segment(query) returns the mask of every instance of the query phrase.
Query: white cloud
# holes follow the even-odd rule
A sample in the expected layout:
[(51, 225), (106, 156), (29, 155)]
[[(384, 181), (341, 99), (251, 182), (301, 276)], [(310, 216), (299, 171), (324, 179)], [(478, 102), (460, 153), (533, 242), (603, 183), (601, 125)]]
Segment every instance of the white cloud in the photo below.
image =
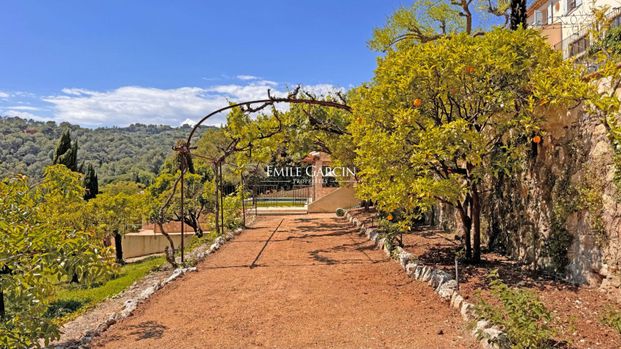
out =
[(0, 98), (7, 98), (11, 96), (7, 93), (2, 91), (0, 91)]
[(52, 121), (55, 119), (51, 118), (42, 116), (31, 113), (26, 111), (13, 109), (9, 109), (5, 110), (1, 110), (0, 115), (11, 117), (19, 117), (25, 119), (32, 119), (38, 121)]
[(185, 120), (181, 122), (182, 123), (178, 126), (180, 126), (186, 125), (193, 126), (198, 122), (195, 120), (193, 120), (188, 118), (188, 119)]
[(251, 80), (256, 80), (260, 79), (259, 77), (251, 75), (237, 75), (236, 77), (237, 79), (246, 81)]
[[(163, 89), (135, 86), (127, 86), (108, 91), (95, 91), (77, 88), (66, 88), (62, 90), (62, 94), (46, 97), (42, 100), (52, 104), (54, 119), (65, 121), (91, 127), (102, 126), (124, 126), (134, 123), (180, 125), (191, 122), (196, 122), (203, 116), (217, 109), (227, 105), (230, 101), (246, 101), (267, 98), (267, 89), (271, 89), (273, 96), (286, 95), (286, 90), (273, 81), (265, 80), (250, 80), (241, 84), (218, 85), (204, 88), (198, 87), (183, 87), (171, 89)], [(318, 95), (324, 95), (341, 89), (329, 84), (320, 84), (302, 87), (306, 90)], [(224, 122), (226, 115), (217, 115), (207, 121), (205, 125), (219, 125)]]
[(37, 111), (41, 109), (37, 107), (28, 106), (24, 105), (19, 105), (21, 106), (10, 106), (6, 108), (10, 110), (29, 111)]

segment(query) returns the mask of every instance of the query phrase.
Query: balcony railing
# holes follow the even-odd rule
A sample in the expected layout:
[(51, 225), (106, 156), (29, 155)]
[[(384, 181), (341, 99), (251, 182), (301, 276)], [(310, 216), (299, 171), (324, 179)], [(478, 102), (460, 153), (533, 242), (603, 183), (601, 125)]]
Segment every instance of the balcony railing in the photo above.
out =
[[(562, 51), (563, 57), (566, 59), (574, 57), (578, 62), (582, 56), (584, 56), (592, 44), (589, 31), (590, 23), (584, 23), (581, 29), (554, 45), (554, 49)], [(612, 8), (606, 16), (611, 20), (611, 28), (613, 28), (621, 25), (621, 8)]]

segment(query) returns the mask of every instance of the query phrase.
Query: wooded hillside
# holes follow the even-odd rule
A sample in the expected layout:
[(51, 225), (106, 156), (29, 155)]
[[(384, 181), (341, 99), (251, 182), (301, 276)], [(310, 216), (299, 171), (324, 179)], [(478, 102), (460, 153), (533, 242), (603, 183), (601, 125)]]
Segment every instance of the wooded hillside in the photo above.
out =
[(44, 122), (23, 119), (16, 117), (0, 117), (0, 178), (13, 174), (22, 173), (31, 177), (41, 177), (44, 167), (52, 163), (52, 155), (59, 137), (66, 128), (70, 129), (72, 138), (79, 143), (78, 159), (86, 165), (91, 164), (95, 167), (101, 183), (107, 183), (118, 179), (139, 181), (147, 184), (157, 172), (177, 139), (186, 138), (191, 128), (186, 125), (177, 128), (165, 125), (155, 125), (133, 124), (127, 127), (120, 127), (89, 129), (63, 122), (59, 124), (52, 121)]

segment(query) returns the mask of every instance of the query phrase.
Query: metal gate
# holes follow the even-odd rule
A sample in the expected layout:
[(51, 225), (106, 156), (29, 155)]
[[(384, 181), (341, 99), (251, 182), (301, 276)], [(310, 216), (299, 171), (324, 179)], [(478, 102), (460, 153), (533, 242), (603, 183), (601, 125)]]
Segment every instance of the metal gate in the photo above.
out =
[(258, 209), (263, 208), (299, 208), (304, 207), (311, 202), (313, 195), (313, 186), (307, 184), (303, 185), (299, 184), (295, 184), (291, 181), (262, 181), (252, 185), (250, 189), (251, 196), (245, 200), (245, 206), (247, 214), (251, 216), (257, 214)]

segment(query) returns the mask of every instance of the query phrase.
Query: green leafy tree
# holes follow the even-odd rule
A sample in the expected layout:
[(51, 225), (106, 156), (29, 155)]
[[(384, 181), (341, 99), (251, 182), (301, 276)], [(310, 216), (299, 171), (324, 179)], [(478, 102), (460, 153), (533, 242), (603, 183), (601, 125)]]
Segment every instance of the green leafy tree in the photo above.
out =
[(45, 316), (48, 301), (54, 292), (54, 284), (67, 281), (76, 274), (82, 282), (89, 283), (107, 276), (111, 270), (107, 250), (103, 245), (101, 238), (82, 216), (85, 210), (84, 194), (79, 174), (72, 172), (64, 166), (55, 165), (47, 168), (42, 182), (34, 187), (29, 186), (27, 177), (21, 176), (0, 181), (0, 306), (0, 348), (17, 348), (38, 347), (41, 337), (46, 343), (60, 336), (57, 325)]
[(88, 201), (89, 211), (93, 213), (92, 222), (97, 224), (107, 237), (113, 237), (115, 245), (116, 258), (116, 262), (120, 264), (124, 264), (122, 245), (122, 237), (126, 232), (135, 231), (139, 228), (143, 220), (147, 213), (147, 197), (144, 188), (140, 185), (134, 182), (117, 182), (105, 186), (100, 194), (95, 198)]
[[(186, 173), (184, 176), (184, 213), (182, 217), (181, 212), (181, 190), (178, 181), (181, 172), (170, 162), (164, 165), (164, 169), (155, 179), (151, 186), (148, 187), (148, 192), (151, 198), (151, 216), (158, 216), (162, 213), (162, 217), (156, 218), (163, 223), (169, 221), (176, 221), (183, 222), (193, 228), (198, 237), (203, 236), (203, 230), (201, 224), (201, 217), (205, 209), (212, 207), (211, 195), (213, 192), (213, 173), (210, 167), (202, 166), (197, 166), (196, 173)], [(162, 209), (165, 203), (169, 203)]]
[(497, 29), (480, 36), (460, 34), (389, 52), (379, 63), (374, 80), (356, 90), (352, 98), (355, 119), (350, 125), (357, 154), (356, 164), (362, 177), (358, 190), (360, 195), (377, 200), (382, 208), (389, 212), (402, 208), (413, 215), (426, 211), (439, 201), (455, 207), (460, 215), (467, 259), (480, 261), (481, 194), (485, 184), (498, 174), (516, 170), (526, 154), (531, 133), (539, 131), (540, 116), (547, 110), (564, 107), (588, 93), (591, 88), (580, 79), (579, 71), (553, 51), (536, 31), (520, 29), (516, 31)]
[(398, 9), (388, 20), (385, 26), (374, 29), (373, 37), (369, 42), (369, 48), (378, 51), (387, 51), (392, 49), (409, 47), (459, 33), (465, 33), (471, 35), (482, 35), (483, 33), (474, 27), (475, 18), (477, 14), (482, 17), (486, 14), (505, 18), (504, 26), (513, 25), (512, 4), (517, 0), (481, 0), (477, 2), (472, 0), (415, 0), (411, 6)]

